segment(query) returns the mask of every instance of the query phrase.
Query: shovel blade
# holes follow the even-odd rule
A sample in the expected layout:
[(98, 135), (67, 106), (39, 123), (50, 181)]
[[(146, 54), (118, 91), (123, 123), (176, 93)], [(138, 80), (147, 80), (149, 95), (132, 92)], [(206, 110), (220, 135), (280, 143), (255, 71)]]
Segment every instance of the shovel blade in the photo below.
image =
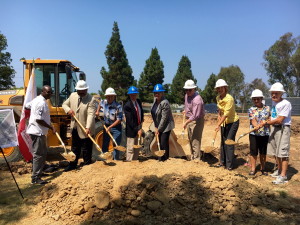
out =
[(122, 146), (116, 146), (115, 149), (119, 151), (125, 152), (126, 150), (126, 148)]
[(161, 157), (165, 154), (165, 150), (158, 150), (160, 151), (156, 151), (154, 154), (159, 157)]
[(132, 147), (137, 149), (143, 147), (140, 145), (132, 145), (134, 146)]
[(185, 145), (189, 144), (189, 140), (185, 139), (178, 139), (177, 142), (181, 145)]

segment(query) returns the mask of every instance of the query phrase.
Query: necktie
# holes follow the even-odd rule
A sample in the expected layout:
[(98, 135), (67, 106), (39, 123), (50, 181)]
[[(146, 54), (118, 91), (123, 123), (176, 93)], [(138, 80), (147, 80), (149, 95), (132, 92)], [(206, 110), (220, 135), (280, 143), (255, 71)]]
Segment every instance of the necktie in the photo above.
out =
[(135, 103), (135, 105), (137, 113), (138, 121), (139, 126), (141, 124), (140, 120), (139, 111), (136, 100)]
[(78, 108), (82, 100), (81, 96), (78, 100)]

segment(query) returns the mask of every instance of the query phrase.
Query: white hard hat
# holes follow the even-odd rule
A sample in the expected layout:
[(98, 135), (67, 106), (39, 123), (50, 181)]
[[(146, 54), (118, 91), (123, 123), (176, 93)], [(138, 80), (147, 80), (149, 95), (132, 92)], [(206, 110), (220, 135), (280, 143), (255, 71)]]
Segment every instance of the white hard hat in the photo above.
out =
[(218, 79), (216, 83), (215, 88), (226, 86), (228, 86), (225, 80), (221, 79)]
[(257, 89), (255, 89), (252, 93), (251, 98), (258, 97), (263, 97), (264, 99), (263, 92), (261, 90)]
[(105, 96), (110, 95), (116, 95), (115, 90), (113, 88), (109, 87), (110, 88), (107, 88), (105, 92)]
[(87, 82), (83, 80), (79, 80), (77, 83), (76, 87), (74, 88), (77, 90), (85, 90), (89, 88), (86, 83)]
[(270, 92), (273, 91), (285, 92), (285, 91), (282, 84), (278, 82), (277, 82), (272, 85), (270, 91), (269, 89)]
[(185, 82), (185, 86), (182, 88), (187, 89), (196, 88), (197, 87), (194, 82), (193, 80), (188, 80)]

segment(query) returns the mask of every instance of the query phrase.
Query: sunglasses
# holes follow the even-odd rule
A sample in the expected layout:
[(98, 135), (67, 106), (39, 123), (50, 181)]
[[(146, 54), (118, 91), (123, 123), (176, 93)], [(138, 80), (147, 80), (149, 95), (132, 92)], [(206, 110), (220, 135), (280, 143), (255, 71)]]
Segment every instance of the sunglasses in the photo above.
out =
[(261, 99), (259, 98), (253, 98), (252, 97), (253, 101), (259, 101)]
[(191, 92), (193, 90), (191, 89), (185, 89), (186, 92)]

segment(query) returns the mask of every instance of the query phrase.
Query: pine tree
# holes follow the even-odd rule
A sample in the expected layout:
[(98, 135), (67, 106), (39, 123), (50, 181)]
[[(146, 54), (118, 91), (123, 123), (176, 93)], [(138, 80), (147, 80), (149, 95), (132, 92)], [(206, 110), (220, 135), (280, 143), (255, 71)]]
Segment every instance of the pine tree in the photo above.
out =
[(212, 73), (207, 81), (207, 83), (204, 89), (200, 94), (203, 100), (204, 104), (215, 103), (216, 103), (217, 92), (215, 90), (215, 85), (217, 80), (217, 76), (216, 75)]
[(126, 94), (129, 88), (134, 82), (134, 78), (132, 75), (132, 70), (129, 64), (126, 53), (121, 41), (117, 22), (114, 22), (112, 35), (110, 39), (109, 43), (106, 48), (105, 54), (107, 61), (108, 67), (108, 71), (102, 66), (100, 73), (103, 79), (101, 87), (102, 90), (99, 93), (103, 99), (105, 91), (109, 86), (115, 89), (118, 99), (124, 101), (127, 99)]
[(195, 83), (196, 85), (197, 81), (192, 74), (191, 66), (191, 62), (188, 57), (184, 55), (181, 59), (178, 66), (177, 72), (173, 79), (171, 89), (172, 99), (173, 103), (179, 104), (183, 104), (185, 100), (185, 92), (183, 88), (187, 80), (193, 80)]
[(164, 66), (162, 61), (160, 60), (160, 56), (156, 47), (152, 49), (150, 57), (146, 60), (146, 64), (143, 71), (140, 76), (139, 83), (138, 81), (139, 97), (142, 102), (147, 102), (151, 103), (153, 100), (153, 95), (152, 93), (155, 85), (158, 84), (162, 84), (164, 81)]

